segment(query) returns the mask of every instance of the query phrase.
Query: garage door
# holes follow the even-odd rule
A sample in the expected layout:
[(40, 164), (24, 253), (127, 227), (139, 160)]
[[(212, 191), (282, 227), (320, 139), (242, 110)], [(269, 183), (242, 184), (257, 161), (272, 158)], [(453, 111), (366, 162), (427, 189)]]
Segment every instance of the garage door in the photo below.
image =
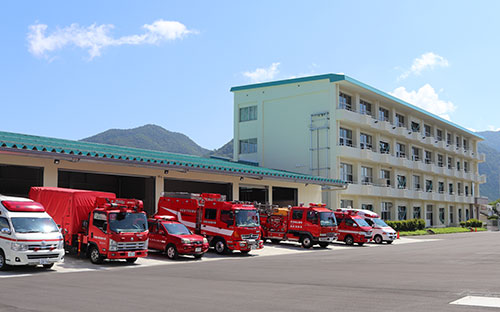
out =
[(164, 192), (176, 192), (199, 193), (214, 193), (218, 194), (225, 195), (227, 200), (232, 201), (232, 183), (219, 183), (199, 181), (188, 180), (172, 179), (166, 178), (164, 181)]
[(29, 190), (33, 186), (43, 186), (43, 168), (36, 167), (5, 165), (0, 165), (0, 194), (12, 196), (28, 197)]

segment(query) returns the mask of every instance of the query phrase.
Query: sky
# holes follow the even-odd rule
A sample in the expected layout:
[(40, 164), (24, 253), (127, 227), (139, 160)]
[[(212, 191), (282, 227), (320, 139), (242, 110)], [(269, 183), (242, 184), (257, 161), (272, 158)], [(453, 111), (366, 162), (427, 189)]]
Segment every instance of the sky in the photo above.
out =
[(217, 149), (233, 137), (233, 94), (229, 91), (232, 86), (327, 73), (341, 73), (396, 96), (474, 131), (500, 130), (500, 106), (497, 98), (500, 46), (499, 21), (500, 1), (168, 1), (19, 1), (0, 2), (0, 104), (2, 115), (0, 131), (5, 131), (77, 140), (112, 128), (127, 129), (154, 123), (171, 131), (184, 133), (204, 148)]

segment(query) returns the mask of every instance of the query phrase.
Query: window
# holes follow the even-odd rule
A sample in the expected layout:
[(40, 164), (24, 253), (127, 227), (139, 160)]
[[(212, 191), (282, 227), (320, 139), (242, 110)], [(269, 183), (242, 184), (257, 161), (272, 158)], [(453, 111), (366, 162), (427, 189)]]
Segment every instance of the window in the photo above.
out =
[(433, 206), (431, 205), (427, 205), (426, 214), (426, 219), (428, 222), (428, 226), (433, 226)]
[(102, 212), (94, 212), (92, 224), (103, 232), (107, 230), (105, 227), (105, 226), (107, 222), (107, 217), (106, 213)]
[(9, 223), (7, 219), (3, 217), (0, 217), (0, 230), (5, 228), (10, 229), (10, 227)]
[(463, 148), (466, 152), (468, 149), (468, 143), (466, 139), (463, 139)]
[(352, 208), (353, 206), (353, 202), (352, 200), (348, 200), (342, 199), (341, 202), (341, 208)]
[(391, 215), (392, 203), (390, 202), (382, 202), (381, 205), (381, 218), (384, 220), (389, 220), (391, 219)]
[(449, 221), (451, 225), (454, 221), (453, 220), (454, 216), (453, 211), (454, 211), (454, 207), (452, 206), (450, 206), (449, 209)]
[(452, 169), (453, 167), (453, 159), (450, 157), (448, 157), (448, 163), (447, 165), (448, 169)]
[(419, 132), (420, 130), (420, 124), (416, 122), (411, 122), (411, 128), (412, 132)]
[(462, 220), (462, 209), (458, 209), (458, 218), (459, 220), (457, 221), (461, 222)]
[(445, 224), (445, 209), (443, 208), (439, 208), (439, 219), (441, 223), (441, 224)]
[(461, 165), (460, 161), (457, 161), (457, 164), (456, 169), (459, 170), (460, 170), (460, 166), (461, 168), (460, 163)]
[(442, 141), (443, 139), (443, 134), (442, 130), (438, 129), (436, 131), (436, 138), (438, 141)]
[(405, 149), (406, 151), (405, 145), (400, 143), (396, 143), (396, 156), (398, 157), (405, 158), (406, 156)]
[(389, 170), (381, 169), (380, 174), (380, 178), (383, 186), (390, 186), (391, 184), (390, 176), (390, 172)]
[(380, 153), (385, 154), (389, 154), (390, 152), (390, 146), (388, 142), (380, 141), (379, 143)]
[(421, 189), (420, 180), (420, 176), (414, 175), (413, 178), (413, 184), (414, 190), (420, 191)]
[(449, 133), (447, 133), (447, 144), (450, 145), (452, 144), (452, 135)]
[(458, 182), (457, 185), (457, 191), (459, 196), (463, 195), (462, 194), (462, 183)]
[(380, 107), (379, 110), (379, 117), (378, 119), (382, 121), (387, 121), (388, 123), (389, 119), (389, 111), (387, 109)]
[(352, 135), (352, 131), (348, 129), (342, 128), (340, 128), (339, 139), (340, 139), (339, 144), (343, 146), (353, 146)]
[(371, 115), (372, 113), (372, 104), (363, 100), (360, 100), (359, 112), (362, 114)]
[(465, 171), (467, 173), (469, 170), (468, 162), (466, 161), (465, 160), (463, 165), (464, 169), (464, 173)]
[(453, 189), (453, 183), (449, 183), (449, 189), (448, 187), (449, 191), (449, 195), (453, 195), (454, 194)]
[(353, 183), (353, 176), (352, 169), (352, 165), (344, 163), (341, 163), (340, 166), (340, 179), (344, 181), (349, 183)]
[(406, 189), (406, 176), (400, 175), (397, 176), (398, 185), (398, 189)]
[(466, 221), (470, 219), (469, 213), (469, 209), (465, 209), (465, 219), (466, 217), (465, 221)]
[(402, 115), (396, 113), (396, 118), (397, 124), (395, 124), (399, 127), (405, 127), (405, 117)]
[(460, 139), (457, 135), (456, 137), (456, 147), (459, 148), (460, 146)]
[(373, 183), (372, 168), (362, 166), (361, 168), (361, 172), (362, 184), (371, 184)]
[(413, 218), (416, 219), (420, 219), (421, 217), (421, 208), (419, 207), (414, 207), (413, 210)]
[(240, 114), (240, 122), (250, 121), (253, 120), (257, 120), (257, 106), (248, 106), (250, 107), (246, 107), (240, 108), (239, 112)]
[(345, 219), (345, 225), (349, 227), (355, 226), (353, 225), (355, 224), (354, 220), (350, 219)]
[(425, 151), (425, 163), (427, 164), (431, 164), (432, 162), (432, 152), (428, 151)]
[(251, 139), (244, 139), (239, 141), (239, 150), (240, 154), (245, 154), (256, 153), (257, 151), (257, 138), (253, 138)]
[(207, 208), (205, 209), (204, 218), (210, 220), (214, 220), (216, 219), (217, 211), (216, 209)]
[(233, 212), (229, 210), (221, 210), (220, 215), (220, 221), (225, 223), (229, 226), (234, 224), (234, 219)]
[(438, 192), (441, 194), (445, 193), (444, 192), (444, 182), (440, 182), (442, 181), (438, 182)]
[(306, 220), (311, 223), (316, 224), (318, 220), (318, 215), (316, 211), (308, 211), (306, 215)]
[(432, 136), (432, 131), (431, 126), (427, 125), (424, 124), (424, 136), (428, 137)]
[(412, 147), (412, 160), (416, 161), (420, 161), (420, 149), (416, 147)]
[(443, 155), (439, 154), (438, 155), (438, 165), (439, 167), (443, 167), (444, 165), (444, 159)]
[(303, 214), (303, 210), (299, 209), (294, 209), (292, 213), (292, 219), (295, 220), (302, 220)]
[(433, 181), (431, 180), (426, 180), (426, 192), (432, 192), (433, 190)]
[(371, 204), (362, 204), (361, 207), (361, 209), (366, 210), (373, 211), (373, 205)]
[(466, 185), (465, 188), (465, 196), (469, 196), (469, 186)]
[(352, 111), (352, 105), (351, 96), (345, 94), (341, 92), (340, 94), (339, 92), (339, 108), (348, 110)]
[(372, 136), (364, 133), (360, 133), (360, 148), (363, 149), (372, 149)]
[(406, 220), (406, 206), (398, 206), (398, 220)]

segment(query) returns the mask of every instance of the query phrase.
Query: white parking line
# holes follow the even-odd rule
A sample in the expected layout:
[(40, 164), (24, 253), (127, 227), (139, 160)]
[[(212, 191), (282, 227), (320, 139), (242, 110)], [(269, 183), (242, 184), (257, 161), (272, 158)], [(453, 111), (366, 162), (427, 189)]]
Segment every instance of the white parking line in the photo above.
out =
[(472, 296), (467, 296), (452, 302), (449, 303), (452, 304), (457, 305), (476, 306), (485, 307), (500, 308), (500, 298), (496, 297), (492, 297)]

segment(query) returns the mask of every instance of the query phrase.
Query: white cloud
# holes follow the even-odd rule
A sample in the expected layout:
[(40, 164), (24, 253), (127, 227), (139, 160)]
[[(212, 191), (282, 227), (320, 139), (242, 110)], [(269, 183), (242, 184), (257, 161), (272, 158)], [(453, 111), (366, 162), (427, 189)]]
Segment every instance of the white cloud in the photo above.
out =
[(495, 127), (495, 126), (490, 125), (487, 127), (487, 131), (496, 131), (494, 132), (500, 131), (500, 128), (499, 127)]
[(423, 70), (429, 69), (433, 69), (436, 67), (449, 67), (449, 61), (443, 57), (432, 52), (428, 52), (423, 54), (415, 59), (414, 60), (412, 65), (409, 70), (405, 71), (404, 73), (400, 75), (399, 79), (403, 79), (407, 78), (410, 74), (420, 75)]
[(166, 41), (170, 41), (182, 38), (197, 31), (189, 30), (181, 22), (173, 21), (158, 20), (150, 24), (143, 25), (144, 34), (126, 36), (114, 38), (110, 35), (110, 31), (115, 27), (111, 24), (93, 25), (86, 27), (81, 26), (75, 23), (63, 28), (59, 28), (47, 35), (46, 33), (48, 26), (44, 24), (36, 24), (29, 26), (29, 31), (27, 37), (30, 53), (36, 56), (43, 57), (49, 53), (71, 45), (87, 50), (91, 59), (101, 55), (101, 50), (108, 46), (132, 45), (147, 44), (157, 44)]
[(452, 102), (439, 99), (439, 96), (431, 85), (426, 84), (417, 91), (413, 90), (408, 90), (404, 87), (397, 88), (392, 92), (389, 93), (403, 100), (439, 116), (445, 119), (450, 120), (449, 114), (455, 111), (456, 107)]
[(255, 83), (272, 80), (279, 72), (278, 67), (280, 65), (279, 61), (271, 64), (268, 68), (258, 68), (253, 71), (248, 71), (243, 73), (244, 76), (248, 78), (254, 83)]

